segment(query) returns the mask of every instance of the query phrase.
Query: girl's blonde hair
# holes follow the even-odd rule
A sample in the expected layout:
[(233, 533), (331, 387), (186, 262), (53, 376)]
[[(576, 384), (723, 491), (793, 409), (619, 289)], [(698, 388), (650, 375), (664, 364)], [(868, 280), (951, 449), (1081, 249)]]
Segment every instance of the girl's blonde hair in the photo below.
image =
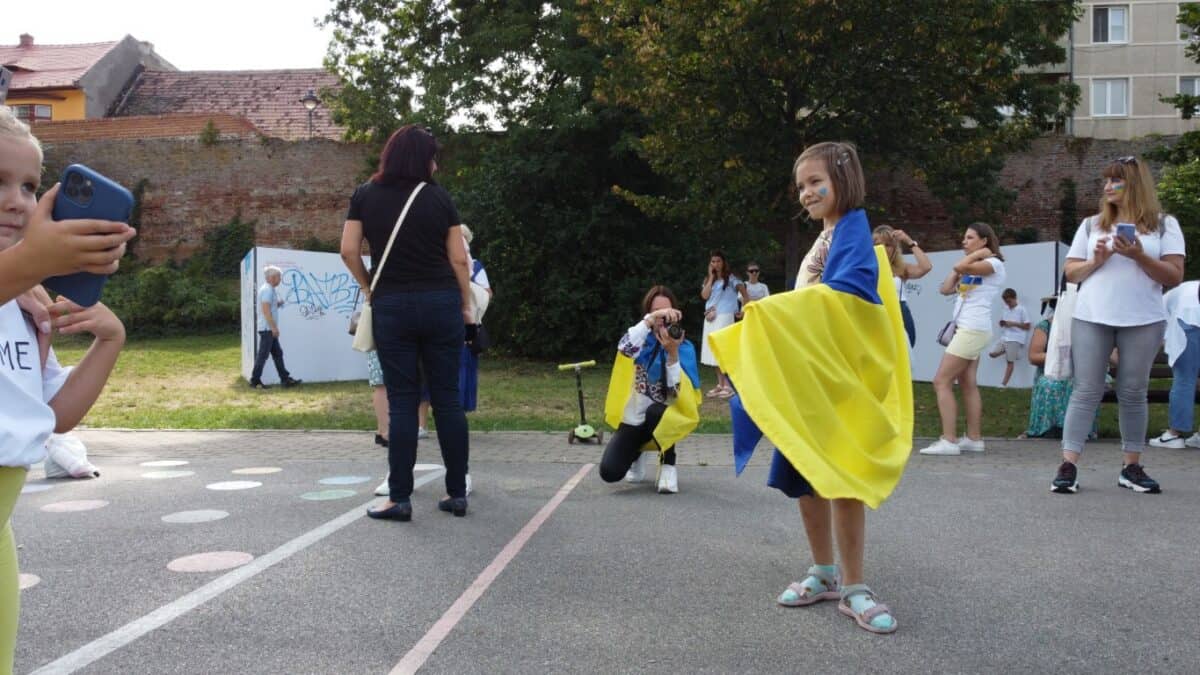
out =
[[(1124, 183), (1124, 205), (1131, 216), (1139, 232), (1147, 234), (1158, 230), (1162, 209), (1157, 197), (1154, 182), (1147, 165), (1137, 157), (1129, 156), (1116, 159), (1105, 168), (1102, 174), (1104, 178), (1119, 179)], [(1112, 231), (1118, 220), (1118, 207), (1102, 196), (1100, 202), (1098, 226), (1102, 232)]]
[(793, 181), (798, 184), (800, 179), (799, 172), (800, 165), (807, 160), (816, 159), (823, 161), (834, 187), (836, 195), (835, 211), (843, 215), (854, 209), (861, 208), (865, 202), (866, 192), (864, 175), (854, 144), (847, 142), (821, 142), (806, 148), (796, 160), (793, 167)]
[(874, 243), (883, 246), (894, 276), (905, 278), (907, 268), (899, 242), (896, 238), (892, 226), (882, 225), (875, 228), (872, 234)]
[(11, 108), (0, 104), (0, 137), (24, 139), (32, 143), (38, 153), (39, 170), (44, 158), (41, 144), (32, 133), (29, 126), (17, 118)]

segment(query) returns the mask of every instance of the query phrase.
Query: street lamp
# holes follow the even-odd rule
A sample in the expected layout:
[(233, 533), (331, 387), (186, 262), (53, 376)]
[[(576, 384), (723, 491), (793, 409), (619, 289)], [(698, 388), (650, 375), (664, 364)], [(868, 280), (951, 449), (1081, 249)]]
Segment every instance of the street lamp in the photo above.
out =
[(309, 138), (312, 139), (313, 135), (313, 118), (314, 112), (320, 102), (312, 89), (309, 89), (305, 95), (299, 101), (304, 106), (308, 113)]

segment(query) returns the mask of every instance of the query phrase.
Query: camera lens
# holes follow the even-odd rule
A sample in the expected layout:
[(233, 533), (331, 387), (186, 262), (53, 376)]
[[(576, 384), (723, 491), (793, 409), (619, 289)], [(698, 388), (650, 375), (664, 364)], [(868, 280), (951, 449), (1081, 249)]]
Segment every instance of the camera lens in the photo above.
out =
[(669, 336), (673, 339), (677, 340), (681, 338), (683, 334), (683, 328), (677, 323), (671, 323), (667, 328), (667, 332)]
[(93, 188), (89, 185), (84, 185), (79, 191), (81, 196), (85, 199), (91, 199), (94, 193)]
[(69, 183), (65, 190), (66, 194), (70, 197), (75, 198), (79, 196), (79, 189), (74, 185)]
[(68, 186), (76, 186), (83, 182), (83, 178), (77, 173), (71, 173), (68, 175), (67, 182)]

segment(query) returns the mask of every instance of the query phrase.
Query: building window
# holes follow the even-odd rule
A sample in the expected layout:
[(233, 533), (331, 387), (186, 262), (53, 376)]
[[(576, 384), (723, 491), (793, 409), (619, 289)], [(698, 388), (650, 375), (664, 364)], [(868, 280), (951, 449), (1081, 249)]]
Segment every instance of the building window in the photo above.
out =
[(12, 106), (13, 113), (18, 119), (29, 124), (42, 121), (50, 121), (52, 117), (52, 106), (39, 104), (17, 104)]
[(1181, 77), (1179, 81), (1179, 92), (1177, 93), (1195, 96), (1200, 95), (1200, 77), (1193, 76), (1191, 77)]
[(1098, 6), (1093, 9), (1093, 43), (1128, 43), (1128, 19), (1129, 11), (1127, 6)]
[[(1178, 24), (1179, 34), (1179, 39), (1184, 42), (1190, 42), (1196, 40), (1196, 31), (1188, 25)], [(1196, 3), (1179, 3), (1178, 8), (1177, 15), (1183, 11), (1187, 6)]]
[(1092, 115), (1097, 117), (1128, 116), (1128, 91), (1129, 81), (1125, 79), (1094, 79), (1092, 83)]

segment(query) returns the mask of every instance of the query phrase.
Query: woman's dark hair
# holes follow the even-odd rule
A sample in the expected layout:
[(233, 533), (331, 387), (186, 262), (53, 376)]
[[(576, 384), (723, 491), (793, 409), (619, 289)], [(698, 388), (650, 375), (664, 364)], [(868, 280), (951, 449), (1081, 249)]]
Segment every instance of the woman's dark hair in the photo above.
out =
[(981, 222), (976, 222), (967, 226), (967, 229), (972, 230), (981, 238), (985, 240), (986, 247), (990, 249), (995, 257), (1003, 262), (1004, 258), (1001, 252), (999, 239), (994, 230), (989, 224)]
[(728, 262), (728, 259), (725, 253), (721, 249), (711, 251), (710, 256), (710, 262), (712, 257), (717, 257), (721, 259), (722, 263), (722, 269), (720, 273), (720, 277), (722, 281), (727, 282), (732, 273), (732, 269)]
[(672, 309), (679, 309), (679, 303), (674, 293), (666, 285), (653, 285), (642, 299), (642, 308), (643, 314), (647, 314), (651, 311), (650, 308), (655, 298), (660, 297), (666, 297), (670, 302)]
[(430, 131), (422, 127), (410, 124), (402, 127), (392, 134), (382, 151), (377, 171), (371, 176), (371, 181), (378, 184), (394, 184), (405, 181), (417, 181), (432, 182), (431, 163), (437, 156), (439, 148), (436, 139)]

